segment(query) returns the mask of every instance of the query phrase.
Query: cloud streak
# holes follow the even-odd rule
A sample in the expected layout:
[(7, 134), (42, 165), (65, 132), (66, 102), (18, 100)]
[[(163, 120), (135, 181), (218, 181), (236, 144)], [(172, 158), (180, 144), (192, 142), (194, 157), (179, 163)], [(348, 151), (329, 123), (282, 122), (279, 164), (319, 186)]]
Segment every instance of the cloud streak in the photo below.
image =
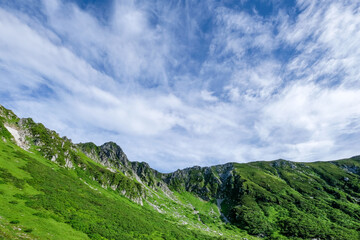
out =
[(104, 17), (71, 1), (51, 0), (15, 7), (24, 3), (0, 4), (0, 84), (0, 102), (23, 117), (30, 116), (78, 142), (93, 141), (99, 144), (111, 140), (119, 143), (132, 161), (146, 161), (160, 171), (169, 171), (194, 165), (209, 165), (233, 161), (242, 162), (283, 158), (299, 161), (327, 160), (359, 154), (356, 143), (360, 136), (360, 102), (356, 99), (360, 94), (360, 73), (357, 65), (360, 61), (360, 51), (357, 47), (360, 37), (359, 5), (352, 1), (341, 3), (337, 1), (326, 3), (301, 0), (292, 6), (279, 5), (265, 13), (255, 8), (246, 9), (245, 2), (229, 4), (210, 2), (198, 4), (189, 1), (179, 2), (149, 2), (115, 1), (110, 4)]

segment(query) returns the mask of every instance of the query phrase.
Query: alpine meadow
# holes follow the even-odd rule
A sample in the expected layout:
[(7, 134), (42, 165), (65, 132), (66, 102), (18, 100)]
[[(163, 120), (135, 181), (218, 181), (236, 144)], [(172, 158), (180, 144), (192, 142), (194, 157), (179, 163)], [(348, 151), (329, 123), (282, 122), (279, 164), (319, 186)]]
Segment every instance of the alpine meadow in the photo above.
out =
[(0, 238), (9, 239), (221, 239), (359, 239), (360, 219), (360, 157), (328, 162), (298, 163), (282, 160), (267, 162), (254, 162), (245, 164), (231, 163), (209, 167), (192, 167), (170, 173), (161, 173), (151, 168), (144, 162), (130, 162), (119, 146), (111, 141), (97, 147), (93, 142), (74, 144), (65, 137), (61, 137), (54, 131), (47, 129), (42, 123), (36, 123), (30, 118), (20, 119), (8, 109), (0, 107), (1, 148), (0, 157), (0, 192), (1, 196), (0, 213)]

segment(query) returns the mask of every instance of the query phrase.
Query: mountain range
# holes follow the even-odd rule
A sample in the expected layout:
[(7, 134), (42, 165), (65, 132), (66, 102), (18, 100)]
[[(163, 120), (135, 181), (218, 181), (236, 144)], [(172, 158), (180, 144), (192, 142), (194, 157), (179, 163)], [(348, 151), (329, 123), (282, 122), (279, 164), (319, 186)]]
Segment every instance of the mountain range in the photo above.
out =
[(238, 163), (232, 162), (221, 165), (206, 167), (195, 166), (169, 173), (162, 173), (150, 167), (148, 163), (130, 161), (119, 145), (113, 142), (107, 142), (100, 146), (90, 142), (77, 144), (29, 118), (20, 118), (11, 111), (0, 105), (0, 238), (5, 239), (244, 239), (360, 239), (360, 156), (335, 161), (303, 163), (283, 160)]

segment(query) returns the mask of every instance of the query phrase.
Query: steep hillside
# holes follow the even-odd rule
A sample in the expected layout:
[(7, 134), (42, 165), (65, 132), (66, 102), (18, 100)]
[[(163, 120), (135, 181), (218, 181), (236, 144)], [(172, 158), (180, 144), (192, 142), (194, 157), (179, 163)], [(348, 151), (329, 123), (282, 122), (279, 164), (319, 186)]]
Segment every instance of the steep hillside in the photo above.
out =
[(230, 163), (223, 165), (202, 168), (195, 167), (177, 171), (166, 176), (166, 181), (172, 190), (190, 192), (207, 201), (215, 200), (220, 204), (225, 218), (233, 224), (251, 234), (261, 236), (268, 236), (272, 239), (282, 238), (319, 239), (359, 239), (360, 221), (360, 178), (360, 157), (354, 157), (349, 159), (328, 162), (298, 163), (281, 160), (266, 162), (255, 162), (246, 164)]
[(0, 238), (11, 239), (65, 239), (110, 239), (320, 239), (360, 239), (360, 157), (328, 162), (296, 163), (284, 160), (265, 162), (254, 162), (245, 164), (231, 163), (209, 167), (192, 167), (166, 174), (154, 170), (145, 162), (131, 162), (119, 146), (111, 141), (98, 147), (92, 143), (73, 144), (69, 139), (63, 137), (30, 119), (21, 119), (0, 105)]
[[(244, 237), (252, 239), (245, 231), (230, 228), (221, 221), (219, 212), (215, 205), (208, 205), (194, 197), (171, 192), (160, 178), (155, 178), (148, 173), (157, 173), (145, 163), (130, 163), (120, 148), (115, 143), (107, 143), (100, 147), (90, 144), (82, 144), (76, 145), (66, 138), (62, 138), (55, 132), (45, 128), (42, 124), (37, 124), (31, 119), (20, 119), (9, 110), (0, 106), (0, 239), (163, 239), (238, 239)], [(211, 222), (205, 225), (199, 218), (192, 203), (204, 210), (213, 212)], [(86, 145), (98, 152), (89, 158), (89, 151), (81, 152)]]

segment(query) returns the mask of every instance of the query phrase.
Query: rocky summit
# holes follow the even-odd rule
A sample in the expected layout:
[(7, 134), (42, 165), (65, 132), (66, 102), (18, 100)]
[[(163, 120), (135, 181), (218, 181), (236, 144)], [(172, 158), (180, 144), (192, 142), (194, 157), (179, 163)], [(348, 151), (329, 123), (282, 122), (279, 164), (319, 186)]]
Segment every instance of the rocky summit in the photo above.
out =
[(353, 157), (336, 161), (301, 163), (282, 160), (253, 162), (244, 164), (234, 163), (205, 167), (195, 166), (169, 173), (162, 173), (152, 168), (145, 162), (130, 161), (119, 145), (113, 142), (108, 142), (98, 146), (93, 143), (81, 143), (77, 144), (29, 118), (21, 119), (9, 110), (0, 105), (0, 239), (244, 239), (360, 239), (360, 157)]

